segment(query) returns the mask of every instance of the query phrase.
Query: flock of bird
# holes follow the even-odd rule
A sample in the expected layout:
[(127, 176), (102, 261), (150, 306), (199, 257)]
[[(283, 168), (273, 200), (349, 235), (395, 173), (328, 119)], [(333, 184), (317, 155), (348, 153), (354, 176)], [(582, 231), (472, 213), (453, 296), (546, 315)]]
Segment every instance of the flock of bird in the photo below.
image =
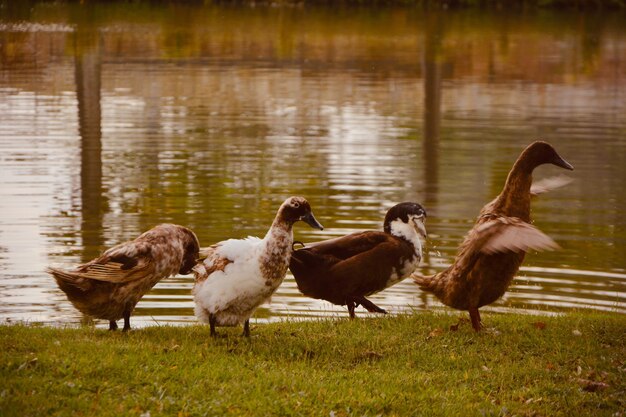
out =
[(243, 325), (243, 336), (250, 336), (249, 320), (258, 306), (267, 301), (280, 285), (290, 268), (300, 291), (305, 295), (347, 307), (352, 319), (359, 304), (370, 312), (387, 313), (366, 298), (411, 276), (420, 289), (432, 293), (445, 305), (469, 312), (473, 328), (478, 331), (482, 326), (478, 309), (499, 299), (506, 291), (529, 250), (549, 250), (559, 248), (554, 241), (531, 224), (530, 213), (531, 197), (561, 185), (562, 181), (532, 184), (532, 172), (538, 165), (551, 164), (570, 170), (574, 169), (547, 142), (538, 141), (527, 146), (513, 165), (500, 195), (483, 207), (474, 226), (466, 236), (451, 266), (433, 276), (423, 276), (416, 272), (422, 257), (422, 239), (426, 238), (426, 211), (420, 204), (409, 202), (397, 204), (386, 212), (382, 231), (363, 231), (324, 241), (304, 244), (293, 240), (293, 225), (299, 221), (321, 230), (322, 226), (315, 218), (307, 200), (301, 197), (290, 197), (281, 205), (269, 230), (263, 238), (229, 239), (202, 249), (195, 234), (187, 227), (162, 223), (131, 241), (110, 248), (97, 258), (72, 270), (48, 268), (72, 304), (84, 314), (109, 321), (110, 330), (117, 330), (117, 320), (124, 318), (124, 331), (130, 330), (130, 315), (141, 297), (162, 279), (178, 273), (195, 275), (193, 294), (196, 316), (200, 321), (209, 323), (211, 336), (216, 336), (216, 327)]

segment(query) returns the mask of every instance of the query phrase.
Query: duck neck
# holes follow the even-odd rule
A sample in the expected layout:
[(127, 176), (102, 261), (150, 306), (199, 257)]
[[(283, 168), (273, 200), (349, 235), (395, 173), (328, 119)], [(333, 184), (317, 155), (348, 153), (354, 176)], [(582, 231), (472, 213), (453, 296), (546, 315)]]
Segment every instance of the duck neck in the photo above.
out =
[(514, 165), (508, 176), (502, 191), (495, 201), (494, 209), (508, 216), (517, 217), (525, 221), (530, 221), (530, 190), (532, 183), (532, 172), (535, 167), (531, 165), (525, 160), (520, 158)]
[(422, 250), (422, 246), (421, 241), (419, 235), (415, 229), (409, 224), (403, 222), (402, 220), (396, 219), (390, 223), (389, 232), (393, 235), (406, 241), (411, 244), (414, 248), (415, 253), (421, 255)]
[(288, 267), (292, 249), (293, 239), (293, 235), (292, 224), (287, 223), (278, 218), (274, 221), (263, 240), (262, 252), (260, 258), (260, 268), (267, 285), (277, 285), (281, 283), (286, 273)]

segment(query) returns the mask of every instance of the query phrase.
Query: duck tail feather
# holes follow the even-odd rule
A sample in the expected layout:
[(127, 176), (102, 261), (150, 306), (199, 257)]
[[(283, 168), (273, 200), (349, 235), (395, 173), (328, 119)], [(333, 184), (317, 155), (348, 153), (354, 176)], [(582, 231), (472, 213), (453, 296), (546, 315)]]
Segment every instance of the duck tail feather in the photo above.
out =
[(415, 272), (411, 276), (414, 282), (423, 290), (428, 291), (432, 291), (434, 287), (435, 281), (434, 279), (435, 275), (426, 276)]
[(77, 273), (56, 268), (48, 267), (45, 271), (50, 274), (54, 277), (58, 285), (65, 291), (69, 287), (80, 290), (84, 291), (88, 290), (90, 285), (89, 281), (84, 279)]

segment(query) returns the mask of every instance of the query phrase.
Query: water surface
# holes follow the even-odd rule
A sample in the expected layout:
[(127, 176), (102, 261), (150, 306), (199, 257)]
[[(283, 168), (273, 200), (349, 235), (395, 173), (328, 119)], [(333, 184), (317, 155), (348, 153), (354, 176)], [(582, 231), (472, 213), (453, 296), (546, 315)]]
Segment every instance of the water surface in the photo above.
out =
[[(44, 270), (47, 265), (71, 266), (89, 260), (111, 245), (133, 238), (159, 222), (175, 222), (193, 228), (205, 246), (230, 237), (264, 236), (280, 203), (291, 194), (307, 196), (325, 231), (297, 224), (296, 239), (309, 242), (365, 229), (381, 229), (384, 212), (396, 202), (413, 200), (427, 208), (429, 237), (422, 273), (436, 272), (449, 264), (481, 207), (499, 193), (510, 167), (522, 149), (536, 138), (547, 140), (575, 167), (573, 183), (533, 201), (534, 223), (563, 246), (558, 252), (530, 254), (508, 294), (487, 310), (551, 313), (574, 309), (595, 309), (626, 313), (626, 91), (626, 28), (621, 15), (532, 13), (514, 14), (465, 11), (427, 12), (405, 8), (365, 9), (191, 6), (120, 4), (89, 5), (38, 4), (1, 10), (0, 35), (0, 320), (76, 324), (82, 319)], [(134, 325), (194, 322), (190, 275), (163, 280), (137, 305)], [(262, 321), (292, 317), (347, 316), (345, 309), (301, 296), (290, 274), (277, 293), (255, 316)], [(407, 280), (371, 298), (390, 312), (444, 308)], [(544, 165), (535, 171), (535, 179), (563, 173), (558, 167)]]

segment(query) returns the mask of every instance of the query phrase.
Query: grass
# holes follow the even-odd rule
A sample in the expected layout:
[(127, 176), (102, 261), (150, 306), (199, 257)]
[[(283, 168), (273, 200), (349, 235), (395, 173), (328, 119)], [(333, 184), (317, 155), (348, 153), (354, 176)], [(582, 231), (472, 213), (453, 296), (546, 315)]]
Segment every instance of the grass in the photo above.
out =
[(470, 415), (566, 416), (575, 415), (622, 416), (626, 407), (626, 316), (604, 313), (574, 313), (560, 317), (484, 314), (483, 320), (490, 330), (476, 335), (466, 322), (455, 332), (448, 329), (458, 318), (443, 314), (417, 313), (412, 315), (367, 319), (277, 323), (253, 326), (251, 341), (240, 337), (240, 329), (218, 329), (225, 338), (209, 339), (207, 326), (143, 328), (126, 334), (91, 328), (52, 328), (20, 325), (0, 326), (0, 416), (79, 415), (193, 416), (198, 415), (316, 415), (320, 416), (379, 415)]

